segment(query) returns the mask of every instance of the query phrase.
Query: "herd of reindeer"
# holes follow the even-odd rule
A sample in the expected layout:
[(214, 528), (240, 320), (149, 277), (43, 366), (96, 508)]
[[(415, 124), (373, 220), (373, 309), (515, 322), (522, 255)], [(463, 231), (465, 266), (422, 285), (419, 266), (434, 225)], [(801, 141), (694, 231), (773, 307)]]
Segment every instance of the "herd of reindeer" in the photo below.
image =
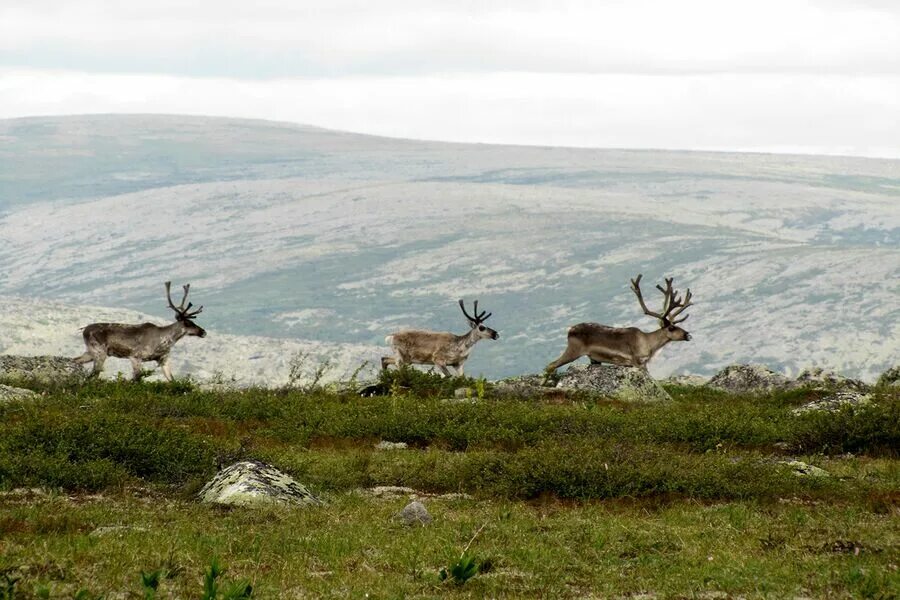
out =
[[(690, 334), (677, 325), (687, 319), (689, 315), (680, 316), (686, 308), (692, 305), (690, 288), (682, 297), (673, 286), (673, 278), (665, 278), (666, 287), (656, 286), (663, 295), (663, 306), (660, 312), (648, 310), (641, 292), (639, 274), (630, 284), (644, 313), (658, 319), (660, 328), (647, 333), (635, 327), (612, 327), (593, 322), (576, 324), (568, 330), (567, 345), (563, 353), (546, 367), (547, 374), (586, 355), (593, 364), (606, 363), (623, 366), (644, 367), (662, 347), (672, 341), (689, 341)], [(171, 298), (171, 282), (165, 282), (168, 307), (175, 311), (175, 322), (164, 326), (148, 323), (134, 325), (115, 323), (93, 323), (82, 329), (86, 351), (74, 360), (81, 364), (92, 362), (92, 376), (99, 375), (108, 356), (131, 360), (134, 380), (139, 380), (143, 374), (142, 363), (155, 360), (168, 382), (173, 379), (169, 362), (170, 352), (175, 343), (185, 336), (205, 337), (206, 331), (194, 322), (204, 307), (194, 308), (187, 300), (191, 285), (184, 285), (181, 303), (176, 307)], [(493, 313), (478, 310), (478, 300), (474, 302), (473, 314), (468, 314), (463, 300), (459, 300), (459, 305), (470, 327), (469, 331), (461, 335), (445, 332), (408, 329), (387, 336), (386, 341), (393, 349), (395, 355), (382, 358), (382, 368), (386, 369), (392, 364), (399, 367), (412, 364), (431, 365), (450, 377), (449, 366), (462, 376), (464, 364), (476, 343), (482, 339), (499, 339), (498, 332), (483, 324)]]

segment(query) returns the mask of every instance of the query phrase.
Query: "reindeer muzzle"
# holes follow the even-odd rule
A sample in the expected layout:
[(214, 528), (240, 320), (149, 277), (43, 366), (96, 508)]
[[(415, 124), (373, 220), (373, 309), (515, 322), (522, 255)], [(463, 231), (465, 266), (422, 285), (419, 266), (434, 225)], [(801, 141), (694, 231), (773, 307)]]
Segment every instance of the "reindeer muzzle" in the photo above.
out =
[(689, 341), (693, 338), (692, 337), (690, 333), (686, 333), (685, 337), (685, 341)]

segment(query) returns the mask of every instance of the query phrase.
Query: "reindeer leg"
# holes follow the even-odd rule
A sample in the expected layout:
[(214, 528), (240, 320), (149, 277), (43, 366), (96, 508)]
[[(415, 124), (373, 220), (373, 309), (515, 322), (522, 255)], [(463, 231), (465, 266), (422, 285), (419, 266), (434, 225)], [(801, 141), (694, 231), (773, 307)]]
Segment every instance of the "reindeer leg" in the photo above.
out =
[(130, 357), (130, 361), (132, 366), (133, 371), (133, 375), (132, 380), (136, 382), (140, 381), (143, 375), (142, 370), (142, 359), (135, 357)]
[(168, 382), (172, 382), (174, 379), (171, 370), (168, 357), (165, 357), (158, 362), (161, 369), (165, 378)]
[(394, 357), (388, 356), (381, 357), (381, 360), (382, 369), (385, 370), (392, 364), (398, 365), (398, 360)]
[(459, 363), (459, 364), (455, 366), (457, 373), (455, 374), (459, 377), (460, 377), (464, 376), (463, 363)]
[(440, 369), (440, 370), (446, 378), (447, 377), (452, 377), (452, 375), (449, 370), (448, 370), (446, 365), (442, 364), (437, 364), (436, 362), (434, 366), (435, 366)]
[(560, 357), (549, 364), (545, 369), (546, 373), (551, 373), (560, 367), (576, 360), (581, 357), (583, 353), (573, 348), (572, 345), (568, 345), (567, 347)]
[(85, 364), (94, 360), (92, 355), (87, 351), (81, 355), (77, 357), (72, 359), (73, 362), (80, 364)]
[(89, 377), (98, 377), (101, 373), (107, 356), (105, 352), (99, 352), (94, 354), (92, 358), (93, 362), (92, 371)]

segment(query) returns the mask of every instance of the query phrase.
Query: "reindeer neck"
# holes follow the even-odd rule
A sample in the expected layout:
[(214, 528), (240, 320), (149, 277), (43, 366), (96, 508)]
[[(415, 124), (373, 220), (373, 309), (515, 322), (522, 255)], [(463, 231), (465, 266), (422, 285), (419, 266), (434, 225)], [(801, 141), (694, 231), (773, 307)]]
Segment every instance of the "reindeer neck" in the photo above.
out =
[(471, 328), (470, 331), (464, 334), (457, 337), (457, 343), (462, 347), (468, 349), (472, 347), (479, 341), (478, 332), (477, 328)]
[(168, 325), (161, 327), (161, 329), (165, 332), (166, 336), (171, 338), (171, 343), (173, 344), (182, 338), (187, 332), (184, 323), (181, 321), (176, 321)]
[(667, 334), (666, 327), (662, 327), (650, 333), (645, 333), (646, 338), (653, 349), (654, 352), (661, 348), (671, 341)]

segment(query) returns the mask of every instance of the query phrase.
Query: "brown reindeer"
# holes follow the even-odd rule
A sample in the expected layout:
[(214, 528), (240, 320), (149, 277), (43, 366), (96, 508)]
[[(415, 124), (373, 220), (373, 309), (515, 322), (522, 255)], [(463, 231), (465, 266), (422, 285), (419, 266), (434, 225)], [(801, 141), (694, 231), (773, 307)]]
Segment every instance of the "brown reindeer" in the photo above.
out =
[(201, 313), (203, 306), (191, 312), (192, 303), (185, 304), (190, 288), (189, 284), (183, 286), (184, 294), (181, 303), (177, 308), (173, 303), (170, 294), (171, 282), (165, 282), (168, 304), (177, 315), (174, 323), (164, 326), (147, 323), (136, 325), (113, 323), (93, 323), (82, 329), (86, 352), (73, 360), (81, 364), (93, 362), (92, 376), (99, 375), (108, 356), (130, 359), (133, 370), (133, 380), (139, 380), (142, 375), (142, 362), (156, 361), (161, 368), (166, 379), (171, 382), (173, 378), (168, 362), (170, 350), (174, 344), (186, 335), (204, 337), (207, 332), (192, 321)]
[(434, 365), (446, 376), (452, 375), (447, 367), (453, 366), (458, 376), (463, 375), (463, 366), (475, 344), (481, 339), (498, 339), (499, 333), (483, 324), (493, 313), (478, 312), (478, 301), (474, 301), (474, 316), (467, 314), (462, 298), (459, 305), (471, 328), (469, 332), (459, 335), (448, 332), (437, 332), (425, 330), (404, 330), (386, 337), (386, 342), (392, 346), (396, 357), (382, 357), (382, 368), (386, 369), (391, 363), (400, 366), (407, 364), (419, 364)]
[(672, 285), (674, 278), (665, 278), (666, 288), (655, 286), (664, 294), (664, 305), (661, 313), (650, 311), (645, 304), (639, 285), (642, 275), (639, 274), (636, 279), (631, 280), (631, 287), (637, 298), (644, 313), (659, 319), (660, 327), (657, 331), (646, 332), (634, 327), (619, 328), (606, 326), (596, 323), (580, 323), (568, 329), (568, 344), (561, 356), (549, 364), (546, 369), (548, 373), (583, 356), (588, 356), (592, 364), (607, 363), (624, 366), (644, 367), (662, 347), (672, 341), (688, 341), (692, 338), (689, 333), (676, 325), (687, 319), (689, 315), (676, 319), (691, 303), (692, 294), (689, 288), (682, 300)]

